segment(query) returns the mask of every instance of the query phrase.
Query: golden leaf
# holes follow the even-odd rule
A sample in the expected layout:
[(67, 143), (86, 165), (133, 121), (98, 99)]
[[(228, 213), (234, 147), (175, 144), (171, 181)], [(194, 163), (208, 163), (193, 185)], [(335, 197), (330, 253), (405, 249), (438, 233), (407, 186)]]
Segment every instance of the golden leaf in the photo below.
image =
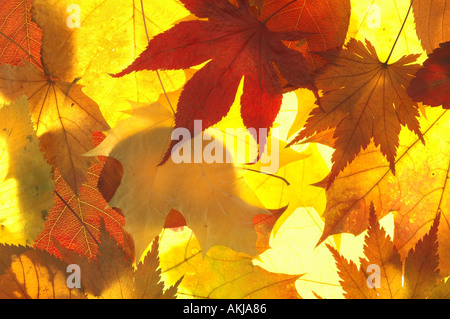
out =
[(30, 118), (27, 97), (23, 96), (15, 102), (0, 108), (0, 242), (14, 244), (31, 244), (37, 236), (42, 231), (47, 213), (53, 205), (53, 195), (54, 183), (51, 177), (51, 168), (45, 160), (39, 148), (39, 143)]

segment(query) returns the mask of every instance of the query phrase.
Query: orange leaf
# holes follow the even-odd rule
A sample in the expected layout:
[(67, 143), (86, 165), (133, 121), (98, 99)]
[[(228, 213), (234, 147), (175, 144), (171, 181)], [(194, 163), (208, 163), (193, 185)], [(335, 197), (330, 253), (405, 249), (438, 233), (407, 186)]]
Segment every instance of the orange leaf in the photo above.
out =
[[(427, 108), (427, 118), (420, 118), (422, 133), (426, 143), (422, 143), (420, 138), (405, 128), (401, 131), (399, 153), (395, 162), (397, 174), (393, 174), (386, 159), (372, 143), (356, 157), (354, 161), (341, 172), (326, 193), (327, 203), (324, 214), (325, 226), (320, 243), (330, 235), (346, 232), (357, 235), (367, 229), (369, 215), (369, 205), (372, 201), (377, 209), (377, 214), (379, 219), (390, 212), (394, 212), (395, 224), (395, 231), (394, 242), (402, 258), (406, 258), (407, 254), (426, 233), (430, 228), (433, 220), (438, 213), (442, 214), (438, 233), (439, 243), (440, 267), (441, 273), (446, 275), (450, 274), (450, 256), (449, 249), (450, 229), (448, 225), (449, 187), (448, 179), (450, 163), (449, 143), (450, 113), (439, 107)], [(325, 187), (327, 183), (326, 179), (319, 185)]]
[(438, 267), (439, 262), (437, 236), (439, 220), (438, 214), (428, 234), (423, 237), (409, 253), (404, 263), (402, 263), (400, 256), (391, 239), (379, 225), (373, 204), (370, 205), (370, 220), (369, 231), (365, 238), (364, 254), (366, 258), (361, 258), (361, 265), (360, 270), (353, 262), (345, 260), (333, 247), (328, 246), (335, 258), (341, 279), (341, 284), (345, 292), (346, 298), (352, 299), (356, 298), (381, 299), (423, 299), (435, 295), (436, 297), (448, 294), (449, 285), (438, 286), (440, 278)]
[(84, 299), (85, 295), (80, 290), (68, 288), (66, 281), (68, 275), (67, 271), (67, 266), (59, 259), (42, 250), (36, 249), (29, 247), (18, 246), (0, 245), (0, 299)]
[[(321, 1), (307, 0), (297, 0), (290, 6), (279, 12), (270, 19), (267, 23), (268, 28), (273, 31), (298, 30), (298, 31), (311, 33), (311, 36), (302, 41), (291, 41), (286, 43), (289, 48), (294, 49), (302, 53), (307, 60), (309, 65), (312, 70), (317, 70), (324, 66), (327, 61), (318, 55), (313, 54), (312, 52), (323, 52), (331, 49), (343, 47), (349, 25), (350, 15), (350, 1), (346, 0)], [(260, 20), (264, 21), (281, 7), (292, 0), (263, 1), (259, 0), (252, 0), (252, 2), (261, 8), (261, 13)]]
[(37, 67), (42, 70), (41, 57), (42, 30), (32, 20), (31, 8), (33, 0), (0, 0), (0, 64), (22, 65), (24, 61), (31, 62)]
[(372, 44), (367, 39), (365, 44), (352, 38), (341, 52), (331, 51), (320, 55), (335, 63), (317, 75), (316, 81), (317, 87), (324, 92), (321, 102), (321, 106), (313, 110), (304, 130), (299, 133), (294, 143), (303, 139), (336, 127), (334, 134), (336, 150), (333, 155), (332, 160), (334, 164), (328, 180), (329, 187), (336, 177), (348, 164), (352, 162), (358, 153), (369, 145), (372, 139), (390, 163), (391, 171), (396, 172), (394, 163), (399, 143), (399, 135), (402, 125), (407, 127), (422, 138), (418, 121), (419, 113), (417, 104), (407, 94), (405, 90), (419, 66), (412, 63), (417, 59), (417, 55), (411, 55), (404, 57), (392, 64), (380, 61)]
[(164, 285), (161, 281), (161, 270), (159, 267), (160, 262), (158, 257), (159, 249), (159, 239), (157, 236), (153, 241), (151, 251), (146, 254), (142, 261), (138, 263), (137, 268), (133, 267), (133, 261), (128, 258), (126, 252), (106, 230), (104, 223), (100, 227), (100, 238), (101, 244), (99, 248), (99, 255), (97, 259), (89, 261), (85, 256), (79, 255), (60, 247), (63, 261), (67, 263), (79, 265), (82, 273), (81, 280), (81, 285), (89, 298), (118, 299), (174, 299), (177, 291), (178, 283), (164, 291)]
[(416, 26), (416, 31), (423, 47), (429, 54), (443, 42), (450, 41), (450, 4), (445, 0), (436, 0), (432, 1), (424, 0), (415, 0), (413, 3), (413, 7)]
[(87, 182), (83, 183), (77, 196), (62, 178), (58, 170), (55, 171), (54, 178), (56, 183), (55, 188), (56, 194), (54, 198), (56, 204), (52, 208), (48, 215), (44, 230), (36, 240), (36, 247), (46, 250), (60, 257), (60, 254), (53, 240), (57, 241), (64, 247), (85, 255), (89, 258), (96, 257), (98, 250), (101, 220), (103, 220), (107, 229), (119, 244), (123, 245), (124, 241), (124, 236), (123, 229), (125, 224), (125, 220), (122, 214), (117, 210), (109, 207), (97, 188), (98, 179), (103, 168), (103, 164), (107, 161), (107, 157), (100, 157), (100, 163), (96, 163), (92, 164), (88, 171), (88, 178)]

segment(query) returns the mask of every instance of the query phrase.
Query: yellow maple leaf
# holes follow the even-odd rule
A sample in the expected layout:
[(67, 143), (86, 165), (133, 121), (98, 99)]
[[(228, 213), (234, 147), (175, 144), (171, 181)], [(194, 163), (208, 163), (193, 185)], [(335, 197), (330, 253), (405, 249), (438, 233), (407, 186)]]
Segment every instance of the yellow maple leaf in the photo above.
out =
[[(148, 242), (159, 233), (170, 210), (174, 208), (182, 213), (200, 241), (201, 247), (205, 250), (216, 244), (225, 244), (235, 249), (255, 253), (256, 234), (252, 225), (253, 216), (267, 212), (242, 177), (243, 170), (236, 170), (232, 163), (195, 163), (192, 157), (190, 163), (176, 163), (171, 159), (162, 166), (158, 165), (170, 142), (174, 115), (158, 102), (148, 106), (135, 109), (132, 117), (121, 121), (109, 132), (107, 139), (87, 155), (108, 155), (120, 161), (124, 167), (122, 182), (109, 204), (123, 210), (126, 220), (126, 229), (135, 237), (140, 239), (136, 244), (136, 253), (138, 257), (146, 247), (142, 243)], [(228, 151), (224, 147), (223, 154)]]
[(202, 299), (206, 298), (219, 299), (289, 299), (300, 298), (295, 287), (295, 282), (299, 277), (299, 275), (290, 275), (271, 273), (258, 266), (253, 265), (251, 257), (243, 253), (236, 252), (229, 248), (222, 246), (214, 246), (207, 253), (200, 268), (196, 274), (187, 274), (180, 285), (178, 293), (180, 298), (198, 298)]

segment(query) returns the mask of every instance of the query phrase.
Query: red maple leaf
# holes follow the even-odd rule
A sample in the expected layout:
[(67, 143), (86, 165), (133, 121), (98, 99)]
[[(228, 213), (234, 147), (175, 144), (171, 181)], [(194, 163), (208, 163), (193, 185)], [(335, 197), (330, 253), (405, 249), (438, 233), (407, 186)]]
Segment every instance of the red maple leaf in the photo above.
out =
[[(299, 30), (305, 32), (310, 32), (311, 36), (301, 42), (296, 41), (292, 42), (285, 42), (285, 45), (302, 53), (305, 57), (311, 70), (318, 70), (329, 62), (314, 52), (325, 52), (331, 49), (337, 48), (341, 48), (345, 41), (347, 34), (351, 12), (349, 0), (318, 1), (316, 0), (299, 0), (294, 3), (271, 18), (267, 23), (267, 27), (272, 31), (295, 30)], [(266, 0), (251, 0), (249, 1), (260, 5), (261, 9), (260, 21), (264, 21), (282, 6), (291, 0), (264, 1)]]
[[(280, 109), (284, 84), (288, 83), (288, 87), (302, 87), (312, 89), (316, 91), (308, 64), (302, 53), (285, 46), (282, 41), (298, 41), (312, 34), (298, 31), (274, 32), (265, 26), (268, 21), (297, 0), (291, 1), (281, 6), (262, 22), (253, 14), (246, 0), (237, 0), (238, 7), (225, 0), (208, 1), (204, 0), (181, 0), (185, 7), (198, 17), (209, 20), (184, 21), (176, 25), (171, 29), (153, 38), (146, 49), (131, 65), (121, 72), (112, 76), (120, 77), (137, 70), (184, 69), (211, 60), (187, 82), (179, 100), (175, 117), (175, 128), (187, 128), (193, 136), (194, 128), (194, 120), (202, 120), (202, 126), (204, 130), (220, 121), (228, 112), (234, 100), (240, 81), (244, 77), (244, 89), (241, 98), (241, 114), (245, 127), (257, 129), (271, 127)], [(173, 147), (178, 141), (173, 141), (161, 163), (167, 160)], [(257, 133), (256, 140), (261, 139)], [(260, 145), (261, 150), (265, 145)]]
[(424, 63), (422, 68), (419, 69), (416, 73), (416, 78), (411, 81), (407, 90), (408, 94), (414, 101), (423, 103), (432, 106), (438, 106), (442, 105), (446, 109), (450, 108), (450, 42), (440, 43), (440, 47), (435, 49)]

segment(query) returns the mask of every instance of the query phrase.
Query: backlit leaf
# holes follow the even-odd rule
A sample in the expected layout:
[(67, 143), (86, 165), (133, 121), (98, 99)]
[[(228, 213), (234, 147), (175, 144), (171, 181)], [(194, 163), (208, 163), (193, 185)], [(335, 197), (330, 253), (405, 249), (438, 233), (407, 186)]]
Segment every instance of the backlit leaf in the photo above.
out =
[(54, 183), (51, 177), (51, 168), (45, 160), (39, 148), (39, 143), (30, 118), (28, 102), (26, 96), (22, 96), (16, 101), (0, 108), (0, 239), (0, 243), (19, 244), (24, 245), (32, 243), (43, 228), (45, 219), (53, 204), (53, 197)]
[(18, 246), (0, 245), (0, 298), (5, 299), (85, 299), (84, 293), (76, 288), (68, 288), (67, 283), (67, 265), (59, 259), (45, 251), (32, 249), (31, 247)]
[(36, 133), (40, 140), (40, 145), (48, 162), (59, 170), (64, 179), (76, 194), (86, 178), (86, 173), (90, 162), (89, 158), (82, 155), (92, 148), (91, 134), (95, 131), (107, 130), (108, 126), (99, 110), (98, 105), (83, 93), (82, 85), (55, 80), (45, 75), (31, 63), (23, 66), (16, 66), (0, 65), (0, 97), (7, 102), (12, 101), (23, 95), (28, 96), (32, 121), (36, 129)]
[(42, 30), (32, 20), (31, 8), (33, 0), (1, 0), (0, 5), (1, 9), (0, 14), (0, 64), (21, 65), (25, 62), (33, 63), (37, 67), (42, 69), (41, 58), (41, 52)]

